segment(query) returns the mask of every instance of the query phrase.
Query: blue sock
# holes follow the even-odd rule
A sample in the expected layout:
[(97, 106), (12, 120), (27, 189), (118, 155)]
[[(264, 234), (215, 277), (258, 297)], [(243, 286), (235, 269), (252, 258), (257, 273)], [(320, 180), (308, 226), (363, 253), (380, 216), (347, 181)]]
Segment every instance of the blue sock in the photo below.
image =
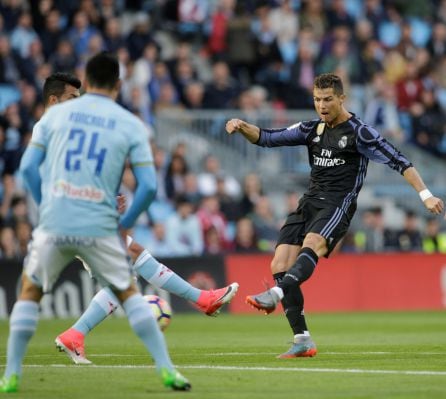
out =
[(134, 266), (134, 270), (147, 281), (153, 285), (190, 301), (197, 302), (201, 292), (202, 291), (194, 287), (167, 267), (159, 262), (146, 250), (144, 250), (135, 261)]
[(36, 329), (39, 315), (39, 306), (37, 302), (25, 300), (20, 300), (15, 303), (10, 318), (10, 329), (7, 347), (7, 361), (5, 373), (5, 377), (8, 378), (13, 374), (21, 375), (23, 359), (27, 349), (28, 344)]
[(159, 328), (157, 322), (153, 316), (151, 310), (150, 305), (143, 299), (142, 295), (138, 293), (130, 297), (122, 304), (132, 329), (143, 342), (146, 348), (150, 353), (155, 362), (157, 370), (161, 368), (173, 369), (173, 365), (169, 356), (164, 337)]
[(119, 304), (119, 302), (109, 287), (107, 287), (100, 290), (94, 297), (85, 311), (72, 327), (83, 334), (86, 335), (97, 325), (115, 310)]

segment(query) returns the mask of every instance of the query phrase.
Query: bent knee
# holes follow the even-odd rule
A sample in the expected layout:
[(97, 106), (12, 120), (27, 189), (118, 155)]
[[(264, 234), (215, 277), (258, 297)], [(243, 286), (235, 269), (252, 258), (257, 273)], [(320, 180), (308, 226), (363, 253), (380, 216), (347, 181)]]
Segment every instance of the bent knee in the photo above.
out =
[(325, 255), (328, 250), (327, 243), (326, 239), (322, 236), (320, 234), (314, 233), (308, 233), (305, 238), (303, 243), (303, 247), (306, 247), (312, 249), (319, 257)]

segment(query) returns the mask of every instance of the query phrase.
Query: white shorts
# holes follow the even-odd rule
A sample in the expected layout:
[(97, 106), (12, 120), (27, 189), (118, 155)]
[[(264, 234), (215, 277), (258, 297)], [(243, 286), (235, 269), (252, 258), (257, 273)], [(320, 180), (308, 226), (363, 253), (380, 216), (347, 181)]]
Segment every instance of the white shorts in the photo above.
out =
[(101, 286), (106, 286), (121, 291), (127, 289), (132, 281), (132, 273), (128, 255), (119, 236), (99, 237), (67, 236), (54, 235), (37, 228), (33, 233), (32, 240), (29, 245), (29, 251), (24, 263), (24, 271), (27, 276), (46, 293), (50, 291), (64, 268), (76, 257), (80, 257), (89, 267), (91, 276), (96, 279)]

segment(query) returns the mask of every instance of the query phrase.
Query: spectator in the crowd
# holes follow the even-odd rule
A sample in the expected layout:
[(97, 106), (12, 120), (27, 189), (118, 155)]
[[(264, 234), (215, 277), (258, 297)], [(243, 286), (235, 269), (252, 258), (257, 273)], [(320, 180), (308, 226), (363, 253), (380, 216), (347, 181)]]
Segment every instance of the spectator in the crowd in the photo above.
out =
[[(263, 194), (263, 191), (261, 181), (259, 175), (255, 173), (250, 173), (245, 175), (243, 183), (243, 190), (242, 197), (240, 201), (240, 210), (242, 215), (245, 216), (253, 211), (256, 203)], [(296, 208), (294, 206), (293, 210)]]
[(269, 18), (269, 8), (263, 5), (257, 9), (257, 19), (253, 25), (254, 43), (256, 58), (255, 63), (256, 67), (255, 80), (269, 89), (272, 90), (275, 84), (279, 79), (280, 71), (283, 65), (283, 59), (280, 50), (276, 34), (271, 25), (271, 22)]
[(415, 212), (411, 211), (406, 211), (404, 221), (403, 228), (397, 232), (396, 237), (397, 242), (399, 251), (407, 252), (412, 251), (422, 251), (422, 237), (419, 225), (419, 221), (418, 216)]
[(18, 64), (18, 56), (12, 51), (9, 39), (6, 35), (0, 35), (0, 83), (15, 84), (20, 78), (20, 74)]
[(269, 13), (270, 24), (276, 38), (284, 62), (291, 65), (295, 60), (296, 53), (295, 55), (296, 42), (298, 34), (299, 24), (299, 18), (293, 7), (293, 0), (282, 0), (279, 4), (279, 6), (272, 9)]
[(230, 74), (230, 70), (227, 63), (218, 60), (213, 66), (212, 81), (206, 85), (204, 99), (204, 104), (207, 109), (227, 109), (233, 107), (235, 104), (236, 99), (239, 93), (239, 90), (236, 83)]
[(204, 249), (203, 231), (201, 227), (200, 221), (194, 211), (193, 204), (188, 199), (183, 196), (176, 198), (176, 212), (168, 218), (165, 225), (166, 229), (166, 237), (169, 247), (174, 249), (173, 256), (198, 256), (202, 254)]
[(43, 52), (47, 61), (53, 53), (55, 53), (59, 42), (63, 34), (61, 16), (59, 10), (55, 9), (51, 9), (44, 17), (44, 26), (42, 30), (39, 35), (42, 43)]
[(386, 227), (384, 222), (383, 211), (381, 207), (373, 207), (363, 212), (361, 220), (361, 227), (355, 232), (354, 239), (358, 251), (374, 253), (395, 249), (391, 247), (393, 238), (391, 232)]
[(421, 94), (423, 90), (423, 85), (421, 80), (419, 77), (418, 69), (414, 61), (406, 63), (405, 75), (396, 83), (397, 104), (400, 111), (409, 111), (410, 107), (416, 102), (420, 102), (421, 98)]
[(145, 241), (139, 241), (139, 243), (149, 250), (152, 255), (156, 257), (169, 257), (176, 252), (175, 248), (171, 247), (171, 246), (167, 239), (166, 232), (166, 228), (164, 223), (159, 222), (155, 222), (152, 227), (151, 234), (147, 234)]
[(300, 25), (304, 28), (311, 29), (317, 41), (321, 41), (326, 32), (328, 21), (327, 23), (326, 13), (323, 12), (323, 6), (324, 8), (323, 0), (304, 0), (302, 3), (302, 8), (299, 14), (300, 18)]
[(427, 44), (427, 49), (435, 61), (441, 58), (446, 55), (446, 24), (438, 21), (434, 25), (432, 30), (432, 34)]
[(446, 253), (446, 232), (442, 231), (440, 222), (438, 218), (432, 217), (427, 219), (424, 231), (422, 245), (424, 253)]
[(198, 81), (191, 81), (185, 85), (184, 90), (184, 103), (187, 108), (192, 110), (195, 109), (204, 109), (204, 92), (205, 88), (203, 83)]
[(247, 252), (255, 252), (259, 250), (258, 247), (257, 239), (254, 227), (252, 220), (246, 217), (243, 217), (237, 221), (235, 235), (232, 248), (236, 252), (242, 253)]
[(234, 222), (242, 216), (240, 206), (240, 202), (231, 196), (227, 193), (226, 182), (225, 174), (217, 175), (217, 180), (216, 195), (218, 199), (220, 204), (220, 208), (225, 217), (228, 222)]
[(315, 60), (317, 55), (314, 48), (309, 43), (300, 43), (298, 51), (297, 58), (291, 69), (291, 73), (290, 84), (287, 91), (286, 98), (287, 105), (292, 108), (303, 109), (308, 109), (313, 107), (313, 82), (316, 75), (315, 66)]
[(26, 6), (25, 2), (19, 1), (2, 1), (0, 4), (0, 13), (4, 19), (5, 30), (10, 33), (17, 25), (19, 19), (21, 15), (25, 10)]
[(412, 129), (415, 142), (421, 147), (439, 155), (443, 155), (441, 153), (442, 148), (441, 146), (446, 124), (446, 117), (437, 100), (433, 91), (424, 89), (421, 94), (421, 98), (420, 102), (415, 103), (411, 106), (410, 110), (412, 122)]
[(199, 191), (198, 187), (198, 183), (197, 176), (196, 174), (192, 172), (188, 172), (184, 177), (184, 191), (183, 195), (197, 208), (202, 198), (202, 196)]
[(32, 226), (27, 220), (23, 219), (16, 222), (14, 226), (15, 236), (18, 244), (17, 249), (18, 255), (20, 258), (24, 258), (27, 255), (28, 245), (31, 239), (32, 231)]
[(104, 41), (105, 47), (108, 51), (115, 52), (120, 48), (125, 46), (125, 41), (123, 33), (122, 35), (121, 25), (118, 18), (114, 17), (109, 17), (111, 18), (106, 19), (105, 25), (104, 36)]
[(382, 73), (374, 75), (373, 84), (374, 96), (367, 104), (365, 109), (364, 122), (376, 128), (384, 137), (394, 142), (400, 142), (404, 140), (404, 133), (402, 128), (400, 122), (396, 101), (395, 87), (387, 81)]
[(253, 222), (254, 227), (258, 241), (259, 247), (262, 251), (274, 251), (280, 228), (272, 209), (270, 199), (266, 196), (261, 196), (257, 201), (252, 212), (248, 216)]
[(352, 30), (354, 26), (354, 18), (349, 14), (345, 5), (345, 0), (333, 0), (329, 3), (330, 7), (327, 11), (327, 19), (329, 28), (333, 28), (341, 25), (346, 26)]
[(20, 57), (25, 58), (29, 57), (29, 51), (30, 45), (35, 41), (40, 39), (33, 27), (33, 23), (31, 14), (27, 12), (23, 12), (19, 17), (17, 26), (13, 30), (10, 37), (11, 43), (11, 47), (18, 53)]
[(204, 196), (209, 196), (215, 194), (217, 189), (217, 177), (224, 176), (226, 190), (227, 194), (235, 198), (239, 196), (241, 191), (240, 186), (238, 182), (233, 176), (225, 174), (221, 167), (219, 159), (213, 155), (207, 155), (203, 162), (203, 167), (202, 172), (198, 174), (198, 185), (200, 193)]
[(182, 156), (176, 154), (172, 156), (172, 157), (167, 167), (165, 178), (165, 188), (167, 197), (171, 200), (180, 195), (183, 195), (185, 191), (185, 177), (189, 171), (188, 165), (186, 161)]
[[(223, 249), (228, 247), (227, 230), (227, 221), (220, 209), (220, 204), (217, 195), (210, 195), (203, 198), (196, 214), (199, 220), (205, 242), (205, 248), (211, 245), (215, 246), (216, 245), (214, 236), (207, 236), (208, 230), (215, 229), (215, 232), (218, 238), (218, 246)], [(211, 237), (212, 241), (211, 243), (205, 240)]]
[(71, 42), (67, 39), (62, 39), (58, 42), (56, 50), (49, 58), (49, 62), (52, 66), (53, 70), (56, 70), (62, 72), (68, 72), (73, 73), (75, 69), (78, 62), (78, 58), (75, 52)]
[(3, 226), (0, 230), (0, 253), (2, 258), (11, 260), (20, 258), (20, 254), (18, 248), (18, 244), (15, 236), (14, 229), (10, 226)]
[(134, 20), (134, 24), (132, 29), (126, 40), (129, 53), (132, 60), (136, 60), (140, 58), (146, 45), (154, 41), (151, 30), (150, 20), (148, 14), (140, 12), (136, 14)]
[(68, 40), (72, 43), (75, 53), (78, 57), (82, 57), (86, 53), (88, 46), (89, 41), (92, 36), (98, 33), (97, 29), (91, 24), (86, 13), (80, 10), (75, 13), (73, 19), (73, 23), (72, 27), (68, 31)]

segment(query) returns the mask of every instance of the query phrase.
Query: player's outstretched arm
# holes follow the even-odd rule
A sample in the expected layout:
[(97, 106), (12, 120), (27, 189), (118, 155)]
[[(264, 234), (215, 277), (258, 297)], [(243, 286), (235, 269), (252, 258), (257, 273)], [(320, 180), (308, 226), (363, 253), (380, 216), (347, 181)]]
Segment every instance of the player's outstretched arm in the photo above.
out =
[(417, 170), (413, 167), (410, 167), (404, 171), (403, 175), (406, 180), (418, 193), (426, 208), (431, 212), (435, 214), (441, 214), (444, 209), (444, 205), (443, 201), (439, 198), (435, 197), (427, 188)]
[(232, 119), (227, 122), (225, 127), (227, 134), (232, 134), (237, 132), (241, 133), (244, 137), (252, 143), (256, 143), (260, 137), (260, 129), (257, 125), (250, 124), (240, 119)]

